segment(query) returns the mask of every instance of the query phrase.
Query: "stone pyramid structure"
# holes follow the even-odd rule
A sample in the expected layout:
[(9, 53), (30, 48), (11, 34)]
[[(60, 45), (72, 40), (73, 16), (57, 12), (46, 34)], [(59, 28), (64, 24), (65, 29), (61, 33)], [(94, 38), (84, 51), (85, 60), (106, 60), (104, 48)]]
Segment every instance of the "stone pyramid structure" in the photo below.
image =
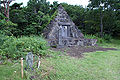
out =
[(83, 46), (94, 46), (96, 44), (96, 40), (94, 39), (85, 39), (83, 35), (76, 25), (74, 23), (70, 18), (66, 11), (64, 9), (60, 4), (58, 7), (58, 9), (56, 15), (53, 20), (50, 21), (50, 22), (44, 31), (44, 32), (43, 34), (48, 41), (48, 42), (50, 45), (51, 46), (61, 47), (68, 46), (72, 46), (76, 45)]

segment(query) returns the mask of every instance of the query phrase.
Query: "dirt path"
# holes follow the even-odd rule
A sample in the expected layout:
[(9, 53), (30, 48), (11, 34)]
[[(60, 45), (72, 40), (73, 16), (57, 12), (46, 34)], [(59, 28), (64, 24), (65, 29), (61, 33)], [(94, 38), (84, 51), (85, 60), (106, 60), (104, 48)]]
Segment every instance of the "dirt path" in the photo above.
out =
[(78, 58), (83, 57), (83, 54), (82, 53), (90, 52), (101, 51), (114, 50), (118, 50), (114, 48), (109, 48), (95, 47), (83, 47), (79, 46), (75, 46), (73, 47), (68, 47), (59, 49), (55, 48), (52, 48), (52, 50), (57, 51), (66, 52), (67, 54), (68, 55), (73, 57), (77, 57)]

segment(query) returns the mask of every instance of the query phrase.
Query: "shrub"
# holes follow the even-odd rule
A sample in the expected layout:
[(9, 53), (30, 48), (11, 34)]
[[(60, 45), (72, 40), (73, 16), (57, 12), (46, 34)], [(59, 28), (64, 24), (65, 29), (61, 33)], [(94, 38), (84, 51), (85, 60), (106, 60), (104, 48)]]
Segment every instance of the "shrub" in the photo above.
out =
[(5, 41), (9, 39), (9, 36), (6, 36), (4, 32), (5, 31), (0, 31), (0, 49), (1, 47)]
[(92, 39), (97, 39), (97, 43), (104, 43), (106, 41), (102, 38), (98, 37), (94, 35), (84, 35), (85, 38)]
[(104, 34), (103, 38), (107, 41), (111, 41), (112, 37), (111, 35), (105, 34)]
[(40, 55), (46, 55), (46, 52), (44, 52), (48, 49), (47, 44), (47, 43), (42, 37), (36, 36), (25, 37), (24, 35), (24, 37), (16, 38), (11, 36), (10, 38), (9, 36), (9, 39), (5, 41), (3, 45), (1, 46), (2, 54), (0, 55), (5, 56), (9, 58), (16, 59), (20, 57), (25, 57), (25, 55), (29, 52), (33, 52), (33, 54)]
[(2, 30), (2, 32), (3, 32), (7, 35), (11, 35), (16, 34), (14, 33), (18, 30), (14, 27), (19, 26), (17, 24), (10, 22), (12, 21), (7, 21), (3, 19), (4, 20), (0, 20), (0, 30)]
[(93, 39), (97, 39), (97, 42), (100, 43), (110, 42), (112, 38), (110, 35), (106, 34), (104, 34), (102, 38), (97, 36), (99, 36), (99, 34), (95, 34), (97, 35), (85, 35), (85, 38)]

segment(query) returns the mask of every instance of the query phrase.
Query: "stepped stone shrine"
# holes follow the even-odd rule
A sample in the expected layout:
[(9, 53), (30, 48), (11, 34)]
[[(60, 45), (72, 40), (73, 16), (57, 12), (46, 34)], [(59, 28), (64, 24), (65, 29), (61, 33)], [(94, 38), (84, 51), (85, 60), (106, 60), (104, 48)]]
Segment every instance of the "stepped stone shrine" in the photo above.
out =
[(43, 34), (48, 41), (49, 45), (51, 46), (55, 46), (59, 48), (67, 46), (77, 46), (75, 45), (82, 46), (92, 46), (96, 45), (97, 40), (95, 39), (85, 39), (83, 34), (82, 33), (70, 18), (66, 11), (64, 9), (60, 4), (58, 7), (58, 10), (56, 11), (56, 15), (53, 20), (51, 20), (47, 27), (45, 29), (43, 33)]

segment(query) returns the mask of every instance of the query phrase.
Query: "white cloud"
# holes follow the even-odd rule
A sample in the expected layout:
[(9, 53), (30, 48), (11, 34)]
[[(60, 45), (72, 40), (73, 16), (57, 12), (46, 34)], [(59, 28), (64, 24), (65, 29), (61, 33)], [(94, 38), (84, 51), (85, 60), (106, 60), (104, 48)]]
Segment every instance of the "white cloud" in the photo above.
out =
[(24, 6), (26, 6), (28, 1), (30, 0), (16, 0), (14, 1), (10, 4), (17, 3), (23, 3)]
[[(74, 5), (83, 5), (83, 7), (87, 6), (88, 5), (88, 1), (90, 0), (46, 0), (48, 1), (52, 4), (54, 1), (58, 1), (58, 3), (62, 3), (63, 2)], [(30, 0), (16, 0), (12, 2), (12, 4), (16, 2), (19, 3), (23, 2), (23, 5), (26, 6), (28, 1)]]

